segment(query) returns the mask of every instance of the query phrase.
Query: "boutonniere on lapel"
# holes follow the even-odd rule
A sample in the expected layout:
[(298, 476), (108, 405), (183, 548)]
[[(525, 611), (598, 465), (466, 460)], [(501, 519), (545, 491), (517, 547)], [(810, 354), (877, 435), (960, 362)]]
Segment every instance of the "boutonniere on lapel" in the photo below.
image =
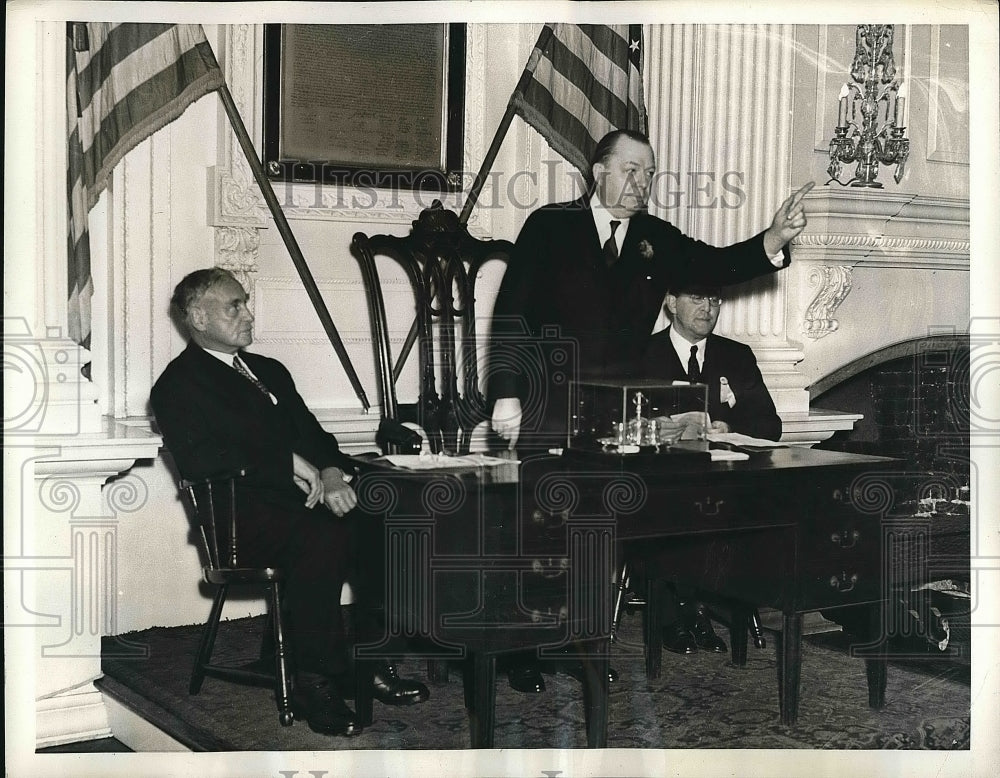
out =
[(644, 239), (639, 244), (638, 248), (640, 257), (644, 260), (649, 261), (653, 259), (654, 255), (653, 247), (649, 241)]

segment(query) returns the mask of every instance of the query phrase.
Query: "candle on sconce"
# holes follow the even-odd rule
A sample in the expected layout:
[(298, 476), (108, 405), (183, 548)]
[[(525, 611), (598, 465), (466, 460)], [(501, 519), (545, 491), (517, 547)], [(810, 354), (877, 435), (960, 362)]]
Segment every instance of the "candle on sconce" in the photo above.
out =
[(894, 126), (899, 127), (905, 126), (905, 100), (906, 94), (905, 85), (899, 88), (897, 92), (897, 97), (895, 103), (895, 110), (893, 120)]
[[(827, 170), (833, 182), (846, 186), (882, 189), (884, 185), (877, 181), (880, 166), (897, 166), (893, 178), (900, 185), (909, 153), (910, 141), (905, 135), (908, 118), (907, 91), (898, 79), (892, 51), (894, 25), (857, 25), (855, 55), (849, 72), (851, 80), (843, 84), (838, 97), (838, 119), (834, 134), (829, 143), (829, 163)], [(844, 163), (856, 163), (854, 174), (848, 182), (840, 180)]]

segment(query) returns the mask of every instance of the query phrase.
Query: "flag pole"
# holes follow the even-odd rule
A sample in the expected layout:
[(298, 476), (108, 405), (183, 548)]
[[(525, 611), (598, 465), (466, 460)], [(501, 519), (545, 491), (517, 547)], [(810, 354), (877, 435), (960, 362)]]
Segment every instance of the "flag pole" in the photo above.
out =
[(358, 398), (366, 412), (370, 409), (370, 404), (349, 356), (303, 255), (262, 166), (227, 84), (223, 83), (219, 91), (225, 111), (277, 227), (313, 306)]
[(528, 64), (525, 68), (509, 100), (504, 114), (478, 173), (473, 183), (459, 218), (459, 223), (465, 226), (476, 203), (515, 114), (515, 97), (523, 92), (533, 74), (537, 59), (533, 56), (535, 51), (543, 51), (547, 45), (553, 33), (553, 27), (546, 23), (534, 47)]

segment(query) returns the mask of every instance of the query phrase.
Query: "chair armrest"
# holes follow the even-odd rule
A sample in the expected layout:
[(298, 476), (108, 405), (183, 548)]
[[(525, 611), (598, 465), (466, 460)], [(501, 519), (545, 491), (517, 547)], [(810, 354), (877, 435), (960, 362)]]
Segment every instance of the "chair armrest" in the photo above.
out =
[(238, 470), (218, 473), (201, 479), (184, 479), (180, 480), (179, 485), (182, 490), (185, 490), (202, 485), (225, 481), (235, 480), (246, 477), (251, 471), (247, 468), (242, 468)]
[(358, 456), (343, 454), (343, 460), (339, 465), (346, 475), (355, 477), (364, 473), (381, 469), (378, 465), (372, 462), (370, 458), (366, 458), (363, 456)]

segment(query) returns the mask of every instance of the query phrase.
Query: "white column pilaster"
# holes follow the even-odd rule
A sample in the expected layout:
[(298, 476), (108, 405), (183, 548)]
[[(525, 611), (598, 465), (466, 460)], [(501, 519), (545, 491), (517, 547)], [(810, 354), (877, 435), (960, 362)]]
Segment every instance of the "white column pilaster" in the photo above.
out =
[[(790, 177), (794, 30), (790, 25), (671, 25), (649, 29), (646, 60), (659, 66), (646, 68), (651, 139), (663, 180), (651, 211), (671, 221), (686, 233), (719, 246), (745, 239), (766, 228), (779, 205), (793, 189)], [(739, 294), (725, 304), (717, 332), (752, 345), (780, 414), (807, 413), (809, 400), (805, 379), (794, 367), (804, 357), (800, 345), (787, 337), (787, 274), (780, 273), (740, 286)]]

